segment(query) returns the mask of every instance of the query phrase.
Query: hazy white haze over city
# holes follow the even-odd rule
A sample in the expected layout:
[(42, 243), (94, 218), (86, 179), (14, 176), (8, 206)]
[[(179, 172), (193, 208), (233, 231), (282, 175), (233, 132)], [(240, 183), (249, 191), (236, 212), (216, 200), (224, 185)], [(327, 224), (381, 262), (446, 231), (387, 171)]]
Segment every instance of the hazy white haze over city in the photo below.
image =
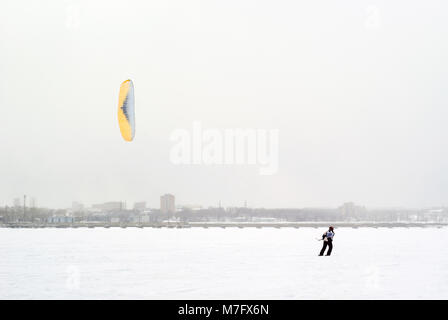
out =
[[(11, 205), (14, 198), (30, 195), (36, 198), (39, 206), (68, 208), (74, 200), (89, 204), (110, 201), (147, 201), (149, 206), (158, 207), (161, 194), (176, 194), (176, 204), (242, 206), (275, 208), (308, 207), (335, 207), (349, 200), (370, 207), (419, 207), (448, 205), (448, 125), (448, 80), (447, 1), (266, 1), (244, 0), (214, 1), (88, 1), (24, 0), (0, 2), (0, 206)], [(277, 169), (271, 174), (260, 174), (259, 166), (250, 163), (214, 164), (174, 164), (169, 155), (174, 145), (172, 134), (178, 130), (193, 132), (194, 122), (203, 128), (222, 132), (229, 129), (278, 130)], [(117, 105), (120, 82), (131, 78), (135, 86), (136, 135), (131, 144), (121, 140), (117, 122)]]

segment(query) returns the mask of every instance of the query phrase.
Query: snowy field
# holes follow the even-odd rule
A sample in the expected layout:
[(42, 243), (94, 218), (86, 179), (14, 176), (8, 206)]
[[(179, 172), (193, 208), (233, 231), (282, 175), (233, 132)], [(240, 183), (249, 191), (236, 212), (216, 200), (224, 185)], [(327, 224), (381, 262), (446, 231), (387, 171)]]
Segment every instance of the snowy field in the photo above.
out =
[(0, 229), (0, 299), (7, 299), (448, 299), (448, 250), (446, 246), (447, 228), (427, 228), (361, 229), (337, 228), (332, 257), (317, 257), (322, 242), (316, 240), (326, 229), (305, 228), (259, 229), (246, 228), (172, 229), (97, 228), (93, 229)]

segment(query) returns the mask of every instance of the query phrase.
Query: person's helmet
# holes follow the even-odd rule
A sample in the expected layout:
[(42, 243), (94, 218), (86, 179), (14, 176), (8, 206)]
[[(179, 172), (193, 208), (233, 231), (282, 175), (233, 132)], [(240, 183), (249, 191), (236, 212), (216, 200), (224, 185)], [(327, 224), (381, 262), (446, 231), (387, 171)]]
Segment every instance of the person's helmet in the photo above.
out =
[(333, 225), (332, 227), (331, 225), (329, 228), (330, 231), (333, 231), (334, 229)]

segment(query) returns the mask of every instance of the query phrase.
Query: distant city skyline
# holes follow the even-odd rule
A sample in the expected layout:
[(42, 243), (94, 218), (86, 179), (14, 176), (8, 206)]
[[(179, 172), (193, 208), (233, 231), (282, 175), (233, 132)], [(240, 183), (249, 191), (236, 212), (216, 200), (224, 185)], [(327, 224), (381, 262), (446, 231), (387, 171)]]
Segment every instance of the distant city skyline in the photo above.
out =
[[(209, 208), (238, 208), (261, 209), (298, 209), (309, 208), (326, 209), (324, 208), (333, 209), (338, 208), (346, 212), (353, 212), (360, 209), (365, 210), (369, 209), (373, 210), (378, 209), (417, 209), (440, 208), (444, 208), (448, 207), (443, 205), (432, 205), (419, 207), (405, 206), (407, 205), (397, 206), (367, 206), (364, 204), (351, 201), (346, 201), (333, 206), (318, 205), (314, 206), (280, 207), (282, 206), (269, 207), (250, 206), (246, 200), (239, 204), (233, 205), (225, 205), (222, 201), (209, 205), (205, 205), (198, 203), (184, 202), (186, 203), (178, 203), (175, 195), (167, 193), (159, 196), (159, 201), (156, 205), (151, 205), (146, 201), (119, 201), (115, 200), (102, 202), (98, 201), (91, 203), (80, 201), (72, 201), (70, 205), (58, 207), (44, 206), (40, 208), (57, 209), (71, 209), (75, 211), (79, 211), (87, 209), (109, 209), (113, 210), (118, 209), (128, 210), (157, 209), (167, 212), (172, 212), (176, 209), (200, 208), (204, 209)], [(12, 200), (10, 204), (6, 204), (2, 207), (18, 207), (23, 208), (24, 204), (24, 197), (21, 198), (17, 197)], [(34, 197), (29, 197), (26, 203), (26, 207), (37, 208), (37, 199)]]

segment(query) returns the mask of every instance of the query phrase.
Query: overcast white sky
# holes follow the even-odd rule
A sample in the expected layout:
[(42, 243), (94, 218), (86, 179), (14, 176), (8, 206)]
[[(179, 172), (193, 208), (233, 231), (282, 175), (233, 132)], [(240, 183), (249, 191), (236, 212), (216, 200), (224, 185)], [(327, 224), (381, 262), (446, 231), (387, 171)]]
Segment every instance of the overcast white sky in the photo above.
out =
[[(448, 205), (447, 105), (448, 101), (448, 25), (446, 1), (335, 1), (175, 0), (153, 1), (62, 1), (0, 0), (0, 205), (11, 205), (13, 198), (26, 194), (36, 198), (40, 206), (67, 207), (75, 200), (88, 204), (112, 200), (135, 201), (146, 200), (150, 206), (158, 206), (160, 195), (167, 192), (175, 194), (179, 204), (216, 205), (220, 199), (224, 206), (241, 205), (246, 199), (249, 206), (272, 207), (336, 206), (347, 200), (370, 206), (415, 206)], [(169, 161), (170, 133), (177, 128), (191, 129), (194, 120), (200, 121), (205, 128), (256, 128), (280, 130), (279, 170), (275, 175), (261, 176), (255, 166), (177, 166)], [(136, 136), (132, 144), (121, 140), (116, 117), (119, 83), (129, 78), (134, 80), (136, 101)]]

